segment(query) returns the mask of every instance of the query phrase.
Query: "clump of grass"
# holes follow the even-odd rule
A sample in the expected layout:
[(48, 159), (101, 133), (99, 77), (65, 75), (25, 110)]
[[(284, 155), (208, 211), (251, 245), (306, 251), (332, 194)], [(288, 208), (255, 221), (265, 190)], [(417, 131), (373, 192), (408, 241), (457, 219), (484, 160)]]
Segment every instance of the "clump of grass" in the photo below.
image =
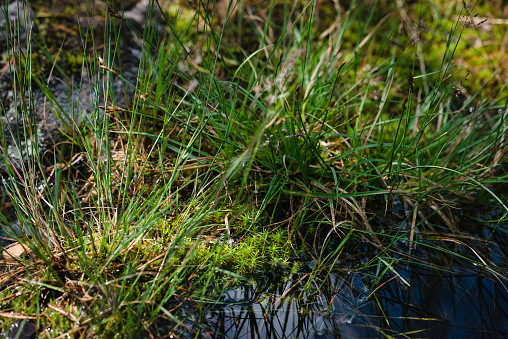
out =
[[(121, 11), (104, 13), (104, 47), (89, 46), (88, 32), (82, 26), (83, 52), (82, 64), (92, 88), (90, 120), (81, 126), (67, 119), (71, 158), (38, 158), (36, 143), (23, 142), (32, 155), (27, 163), (14, 164), (3, 147), (10, 184), (4, 184), (21, 226), (29, 232), (11, 236), (29, 248), (25, 257), (3, 266), (1, 286), (3, 311), (34, 318), (39, 332), (51, 335), (109, 336), (141, 333), (157, 335), (152, 325), (160, 316), (182, 325), (172, 308), (187, 297), (201, 301), (231, 285), (232, 281), (274, 264), (290, 270), (303, 266), (291, 263), (293, 258), (313, 255), (316, 265), (310, 277), (328, 272), (352, 241), (360, 241), (378, 250), (363, 267), (379, 266), (380, 277), (402, 260), (417, 263), (413, 248), (423, 245), (447, 254), (457, 254), (446, 240), (434, 241), (439, 233), (463, 243), (467, 238), (455, 221), (454, 210), (475, 201), (474, 195), (479, 189), (508, 211), (502, 200), (493, 193), (493, 185), (505, 180), (507, 119), (505, 87), (495, 76), (484, 81), (496, 81), (497, 97), (483, 91), (488, 82), (461, 103), (454, 95), (460, 89), (453, 80), (466, 78), (453, 64), (460, 47), (460, 38), (470, 27), (458, 19), (448, 28), (448, 17), (429, 25), (429, 30), (442, 29), (447, 35), (444, 48), (429, 52), (434, 41), (424, 42), (425, 28), (408, 24), (419, 15), (385, 3), (368, 8), (355, 1), (346, 9), (326, 6), (338, 19), (323, 28), (317, 3), (273, 5), (260, 14), (266, 19), (263, 25), (243, 7), (215, 8), (216, 4), (182, 7), (183, 18), (167, 2), (150, 2), (150, 8), (159, 7), (167, 28), (159, 32), (150, 24), (141, 32), (122, 20)], [(7, 40), (13, 63), (13, 92), (29, 104), (34, 83), (51, 99), (51, 88), (34, 73), (41, 71), (31, 62), (32, 45), (22, 52), (12, 33)], [(128, 83), (121, 73), (120, 31), (128, 28), (139, 42), (141, 53), (137, 83)], [(400, 227), (395, 230), (376, 224), (376, 216), (392, 212), (397, 201), (404, 206)], [(117, 107), (113, 85), (117, 80), (134, 93), (126, 107)], [(504, 280), (502, 269), (480, 259), (467, 259)], [(36, 130), (27, 105), (19, 111), (27, 130)], [(393, 244), (400, 240), (408, 241), (408, 251), (402, 252)], [(391, 15), (377, 11), (383, 4), (394, 10)], [(0, 326), (6, 328), (15, 318), (0, 319)], [(396, 25), (380, 15), (403, 19)]]

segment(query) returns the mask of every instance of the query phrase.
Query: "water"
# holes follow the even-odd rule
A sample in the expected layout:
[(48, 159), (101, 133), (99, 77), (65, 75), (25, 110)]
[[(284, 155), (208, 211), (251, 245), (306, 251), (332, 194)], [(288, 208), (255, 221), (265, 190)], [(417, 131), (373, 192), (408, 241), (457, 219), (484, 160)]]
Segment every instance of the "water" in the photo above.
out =
[(357, 274), (346, 277), (332, 274), (325, 280), (315, 279), (313, 285), (324, 284), (318, 293), (304, 293), (301, 298), (294, 294), (301, 290), (303, 282), (296, 275), (279, 290), (261, 291), (255, 287), (245, 287), (226, 292), (223, 303), (204, 309), (200, 324), (202, 336), (212, 338), (376, 338), (381, 336), (440, 338), (508, 338), (508, 293), (504, 285), (494, 280), (476, 275), (458, 274), (453, 276), (440, 274), (429, 269), (411, 269), (406, 271), (398, 270), (410, 281), (410, 286), (406, 287), (395, 279), (388, 279), (375, 291)]
[[(447, 254), (422, 246), (413, 250), (411, 258), (401, 255), (399, 260), (394, 260), (394, 255), (383, 257), (386, 262), (393, 262), (392, 269), (382, 274), (386, 267), (378, 262), (369, 267), (359, 270), (345, 260), (334, 266), (331, 274), (313, 277), (308, 273), (293, 274), (281, 284), (278, 269), (265, 273), (258, 283), (245, 285), (228, 291), (222, 296), (220, 302), (207, 304), (203, 307), (196, 306), (193, 312), (191, 306), (182, 318), (185, 325), (172, 329), (182, 338), (225, 338), (377, 338), (381, 337), (410, 338), (508, 338), (508, 284), (506, 278), (508, 255), (506, 225), (501, 225), (493, 234), (492, 227), (473, 225), (465, 222), (460, 225), (475, 237), (455, 237), (456, 243), (445, 238), (431, 241), (433, 245), (448, 246), (454, 253)], [(481, 267), (482, 260), (498, 270), (493, 272)], [(365, 263), (360, 257), (354, 255), (354, 260)], [(491, 237), (488, 243), (478, 239)], [(158, 335), (167, 334), (160, 327)], [(402, 249), (406, 243), (401, 241), (398, 248)], [(365, 252), (365, 246), (358, 246), (361, 252)]]

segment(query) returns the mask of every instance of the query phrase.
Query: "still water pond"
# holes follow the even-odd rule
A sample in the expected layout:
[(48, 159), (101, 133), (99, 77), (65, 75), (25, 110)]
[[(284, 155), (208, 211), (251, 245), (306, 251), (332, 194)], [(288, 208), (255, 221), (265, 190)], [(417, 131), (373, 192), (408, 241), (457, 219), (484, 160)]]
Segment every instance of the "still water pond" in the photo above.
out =
[(203, 308), (183, 307), (180, 312), (185, 325), (174, 331), (183, 337), (224, 338), (405, 338), (508, 338), (508, 286), (502, 269), (495, 274), (472, 263), (468, 258), (479, 260), (480, 253), (489, 254), (481, 258), (500, 268), (508, 267), (508, 250), (504, 245), (508, 239), (504, 229), (491, 233), (491, 228), (483, 227), (480, 231), (484, 239), (492, 235), (490, 241), (474, 247), (476, 241), (454, 247), (458, 256), (446, 257), (427, 248), (413, 252), (419, 256), (410, 265), (404, 260), (399, 261), (379, 280), (379, 267), (366, 268), (359, 273), (353, 269), (347, 272), (340, 267), (333, 269), (331, 274), (313, 277), (309, 274), (295, 274), (280, 284), (278, 269), (267, 273), (261, 283), (246, 285), (226, 292), (218, 303), (208, 304)]
[(255, 287), (245, 287), (230, 291), (224, 296), (222, 304), (211, 307), (204, 312), (204, 317), (201, 323), (203, 335), (213, 338), (371, 338), (390, 336), (401, 337), (448, 338), (508, 338), (508, 294), (503, 285), (492, 280), (473, 275), (442, 276), (435, 272), (423, 270), (413, 270), (404, 272), (410, 282), (410, 287), (405, 288), (395, 279), (385, 284), (371, 295), (373, 291), (368, 288), (362, 278), (357, 275), (347, 278), (331, 275), (324, 281), (315, 280), (315, 284), (324, 283), (322, 292), (312, 295), (304, 294), (303, 298), (293, 297), (283, 298), (284, 293), (301, 287), (297, 277), (280, 288), (269, 292), (265, 291), (261, 292)]

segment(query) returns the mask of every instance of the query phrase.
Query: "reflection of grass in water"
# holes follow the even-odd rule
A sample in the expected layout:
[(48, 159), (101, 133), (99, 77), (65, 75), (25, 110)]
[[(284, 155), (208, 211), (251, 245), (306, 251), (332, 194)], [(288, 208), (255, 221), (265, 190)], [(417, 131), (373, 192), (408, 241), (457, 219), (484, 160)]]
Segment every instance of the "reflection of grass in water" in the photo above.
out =
[[(381, 332), (384, 336), (426, 334), (447, 330), (450, 334), (457, 330), (472, 336), (488, 332), (493, 336), (502, 335), (502, 325), (490, 323), (492, 319), (500, 319), (496, 312), (506, 314), (507, 294), (502, 285), (488, 278), (470, 275), (470, 269), (466, 268), (466, 274), (455, 262), (454, 266), (444, 266), (451, 274), (444, 274), (438, 269), (421, 267), (399, 268), (411, 285), (403, 288), (395, 275), (387, 274), (376, 288), (370, 276), (376, 276), (376, 267), (366, 270), (361, 274), (344, 274), (335, 272), (324, 277), (320, 276), (314, 278), (309, 274), (302, 273), (293, 275), (282, 285), (277, 278), (268, 277), (257, 286), (247, 285), (227, 292), (222, 303), (209, 305), (201, 311), (201, 331), (234, 338), (241, 338), (247, 333), (255, 333), (266, 338), (291, 336), (305, 338), (320, 335), (329, 335), (345, 337), (375, 337)], [(479, 302), (477, 295), (496, 294), (497, 300), (484, 298)], [(471, 310), (468, 305), (481, 303), (481, 307)]]
[[(153, 24), (134, 34), (141, 47), (141, 61), (136, 85), (122, 79), (120, 29), (139, 29), (121, 19), (116, 8), (104, 13), (104, 46), (94, 46), (92, 27), (78, 29), (83, 42), (83, 65), (95, 90), (92, 116), (102, 116), (86, 126), (68, 125), (68, 140), (43, 159), (32, 158), (26, 166), (14, 166), (7, 153), (5, 161), (12, 184), (5, 185), (20, 221), (31, 233), (15, 239), (31, 248), (27, 256), (2, 271), (2, 311), (33, 316), (40, 332), (51, 328), (55, 336), (65, 333), (92, 336), (159, 335), (151, 324), (162, 316), (178, 324), (176, 308), (187, 297), (204, 302), (250, 274), (268, 270), (296, 273), (304, 268), (292, 258), (309, 257), (316, 264), (303, 282), (304, 290), (319, 293), (326, 285), (314, 281), (347, 261), (345, 256), (364, 257), (364, 262), (354, 269), (375, 269), (373, 288), (380, 286), (389, 274), (403, 285), (409, 283), (399, 272), (399, 262), (431, 266), (414, 255), (421, 246), (479, 266), (504, 281), (503, 268), (492, 265), (457, 223), (456, 209), (473, 201), (475, 195), (506, 208), (492, 191), (496, 183), (505, 181), (506, 121), (504, 82), (496, 72), (484, 87), (468, 86), (461, 71), (455, 72), (454, 60), (462, 57), (459, 38), (475, 29), (453, 18), (452, 8), (437, 3), (435, 11), (422, 13), (417, 7), (399, 8), (392, 4), (376, 3), (369, 7), (353, 2), (347, 9), (316, 8), (314, 3), (301, 5), (275, 4), (268, 9), (242, 4), (228, 10), (221, 1), (214, 9), (190, 6), (182, 10), (186, 27), (156, 33)], [(40, 70), (32, 63), (32, 54), (44, 51), (41, 37), (34, 33), (35, 47), (20, 52), (12, 34), (7, 41), (16, 71), (12, 80), (16, 96), (28, 100), (19, 113), (26, 122), (27, 136), (35, 130), (30, 114), (30, 95), (33, 84), (42, 88), (50, 103), (58, 107)], [(121, 80), (125, 89), (136, 88), (127, 107), (115, 107), (116, 95), (108, 85)], [(162, 1), (160, 8), (169, 26), (179, 25), (179, 11)], [(431, 14), (435, 19), (425, 32), (423, 25), (416, 28), (429, 40), (425, 45), (407, 19), (419, 22)], [(374, 212), (384, 215), (387, 211), (397, 222), (376, 224)], [(319, 13), (335, 11), (339, 19), (324, 25)], [(0, 319), (2, 328), (8, 327), (14, 317)], [(403, 206), (400, 215), (390, 214), (397, 204)], [(457, 244), (477, 254), (472, 256), (457, 248)], [(76, 155), (73, 159), (58, 157), (64, 152)], [(491, 83), (498, 93), (497, 97), (487, 88)], [(25, 147), (38, 147), (23, 140)], [(109, 103), (102, 111), (99, 102)]]

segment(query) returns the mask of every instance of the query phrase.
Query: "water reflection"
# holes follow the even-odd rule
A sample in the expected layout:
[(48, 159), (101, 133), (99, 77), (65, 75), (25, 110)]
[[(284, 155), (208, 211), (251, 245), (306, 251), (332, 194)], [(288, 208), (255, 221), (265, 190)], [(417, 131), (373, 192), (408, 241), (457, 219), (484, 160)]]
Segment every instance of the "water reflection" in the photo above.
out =
[(266, 290), (266, 286), (247, 286), (226, 292), (221, 303), (204, 309), (200, 324), (202, 336), (212, 338), (375, 338), (384, 336), (438, 338), (506, 338), (508, 334), (508, 292), (500, 282), (478, 275), (444, 275), (430, 268), (405, 268), (399, 268), (399, 272), (405, 275), (410, 286), (406, 286), (393, 277), (387, 277), (374, 292), (359, 274), (340, 276), (332, 273), (325, 279), (312, 278), (308, 276), (293, 276), (291, 280), (282, 286)]
[[(181, 337), (228, 338), (376, 338), (383, 337), (414, 338), (508, 338), (508, 294), (506, 272), (508, 266), (507, 235), (504, 231), (491, 233), (492, 229), (483, 227), (479, 233), (490, 242), (481, 241), (479, 237), (463, 237), (460, 242), (450, 242), (443, 238), (427, 242), (427, 246), (419, 245), (412, 257), (404, 256), (403, 244), (397, 245), (392, 253), (393, 271), (381, 272), (385, 268), (377, 264), (362, 270), (346, 270), (347, 260), (334, 266), (331, 274), (313, 277), (310, 273), (295, 274), (281, 284), (281, 271), (266, 272), (260, 284), (248, 285), (226, 292), (218, 303), (206, 305), (189, 317), (179, 329)], [(496, 274), (476, 264), (483, 261), (498, 270)], [(372, 256), (359, 244), (363, 256)], [(450, 252), (435, 250), (437, 244)], [(354, 260), (361, 261), (356, 254)], [(399, 260), (393, 261), (397, 253)], [(437, 238), (427, 234), (427, 238)]]

